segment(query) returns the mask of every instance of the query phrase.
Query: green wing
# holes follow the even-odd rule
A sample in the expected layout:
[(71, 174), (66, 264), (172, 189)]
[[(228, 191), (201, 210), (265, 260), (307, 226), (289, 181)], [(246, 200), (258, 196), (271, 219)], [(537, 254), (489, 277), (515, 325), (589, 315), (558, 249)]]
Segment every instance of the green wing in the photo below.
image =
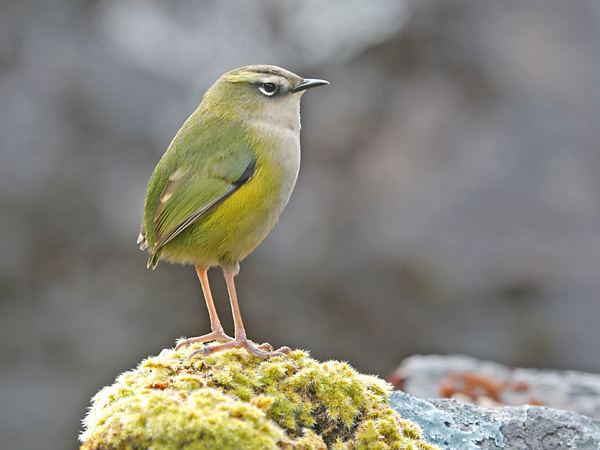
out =
[(143, 246), (147, 245), (150, 254), (148, 266), (154, 268), (158, 262), (160, 249), (190, 226), (198, 221), (250, 179), (254, 172), (256, 161), (251, 147), (247, 145), (236, 130), (227, 130), (219, 126), (217, 139), (203, 138), (186, 136), (185, 127), (178, 135), (157, 166), (149, 182), (141, 236)]

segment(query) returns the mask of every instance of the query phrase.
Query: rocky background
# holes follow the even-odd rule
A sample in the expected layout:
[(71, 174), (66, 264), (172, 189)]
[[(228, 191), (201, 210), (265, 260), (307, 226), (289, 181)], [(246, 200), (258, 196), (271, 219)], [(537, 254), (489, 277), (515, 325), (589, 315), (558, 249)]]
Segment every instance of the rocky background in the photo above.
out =
[(504, 407), (488, 408), (466, 404), (455, 400), (441, 399), (426, 401), (399, 391), (394, 391), (390, 399), (391, 405), (400, 415), (417, 423), (423, 429), (424, 438), (446, 450), (551, 450), (575, 449), (580, 450), (597, 450), (600, 446), (600, 421), (568, 411), (536, 406)]
[[(195, 108), (204, 90), (224, 71), (247, 63), (276, 63), (304, 75), (329, 79), (332, 85), (304, 98), (303, 165), (295, 194), (273, 235), (243, 264), (238, 286), (249, 333), (257, 340), (310, 349), (314, 357), (346, 359), (362, 371), (387, 374), (408, 354), (459, 352), (516, 365), (600, 371), (600, 276), (600, 4), (592, 0), (513, 0), (478, 2), (455, 0), (394, 0), (330, 2), (107, 0), (4, 0), (0, 5), (0, 407), (0, 435), (5, 448), (74, 449), (80, 420), (91, 395), (141, 358), (171, 344), (178, 336), (202, 334), (209, 322), (192, 268), (163, 265), (151, 273), (135, 244), (147, 177), (182, 121)], [(212, 276), (217, 302), (224, 319), (229, 319), (223, 282), (216, 271)]]
[(415, 355), (405, 359), (388, 379), (396, 388), (414, 396), (425, 399), (441, 397), (491, 407), (528, 405), (567, 410), (596, 419), (600, 419), (600, 375), (576, 371), (543, 370), (528, 368), (517, 368), (461, 355)]
[(399, 389), (392, 393), (390, 403), (402, 416), (419, 423), (427, 440), (449, 450), (486, 449), (523, 450), (560, 450), (564, 449), (597, 450), (600, 446), (600, 375), (576, 371), (545, 370), (513, 367), (461, 355), (415, 355), (405, 359), (388, 378)]

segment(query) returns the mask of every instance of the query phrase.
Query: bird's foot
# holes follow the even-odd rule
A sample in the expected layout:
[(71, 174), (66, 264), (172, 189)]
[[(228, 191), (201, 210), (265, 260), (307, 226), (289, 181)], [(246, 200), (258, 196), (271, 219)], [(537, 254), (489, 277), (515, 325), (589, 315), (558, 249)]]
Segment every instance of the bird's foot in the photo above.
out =
[(243, 348), (253, 355), (263, 359), (275, 356), (280, 356), (288, 353), (292, 350), (288, 347), (282, 347), (276, 350), (268, 343), (264, 343), (259, 345), (246, 338), (238, 338), (224, 343), (207, 346), (193, 352), (189, 357), (190, 359), (196, 355), (206, 355), (227, 349), (238, 348)]
[(174, 350), (178, 350), (183, 347), (196, 343), (205, 343), (215, 341), (222, 342), (226, 342), (233, 341), (233, 338), (229, 336), (222, 330), (216, 330), (209, 333), (201, 336), (195, 337), (179, 340)]

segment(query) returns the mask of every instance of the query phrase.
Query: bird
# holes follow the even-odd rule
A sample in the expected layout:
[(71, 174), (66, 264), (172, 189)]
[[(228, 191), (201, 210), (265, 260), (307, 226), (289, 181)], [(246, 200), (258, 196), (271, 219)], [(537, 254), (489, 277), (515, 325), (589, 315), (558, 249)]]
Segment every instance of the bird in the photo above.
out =
[[(137, 244), (149, 254), (147, 267), (154, 269), (160, 261), (193, 265), (201, 285), (210, 320), (211, 332), (200, 336), (179, 340), (176, 349), (195, 343), (207, 344), (190, 355), (207, 354), (233, 348), (241, 348), (258, 357), (265, 358), (290, 352), (287, 346), (274, 350), (270, 344), (259, 345), (248, 339), (239, 306), (234, 280), (239, 272), (240, 263), (264, 240), (276, 224), (296, 184), (300, 165), (300, 99), (308, 89), (330, 84), (327, 80), (306, 78), (275, 65), (250, 65), (227, 71), (205, 92), (199, 105), (184, 123), (157, 164), (148, 182), (141, 228)], [(209, 285), (208, 270), (220, 266), (226, 283), (234, 324), (234, 337), (226, 334), (217, 313)]]

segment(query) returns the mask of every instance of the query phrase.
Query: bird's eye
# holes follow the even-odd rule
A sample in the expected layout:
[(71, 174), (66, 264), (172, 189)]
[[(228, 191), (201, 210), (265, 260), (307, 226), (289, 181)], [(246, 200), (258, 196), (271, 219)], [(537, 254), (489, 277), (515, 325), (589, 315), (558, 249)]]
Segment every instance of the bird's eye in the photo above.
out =
[(258, 90), (263, 94), (270, 97), (276, 94), (278, 90), (279, 89), (277, 85), (273, 83), (262, 83), (258, 85)]

